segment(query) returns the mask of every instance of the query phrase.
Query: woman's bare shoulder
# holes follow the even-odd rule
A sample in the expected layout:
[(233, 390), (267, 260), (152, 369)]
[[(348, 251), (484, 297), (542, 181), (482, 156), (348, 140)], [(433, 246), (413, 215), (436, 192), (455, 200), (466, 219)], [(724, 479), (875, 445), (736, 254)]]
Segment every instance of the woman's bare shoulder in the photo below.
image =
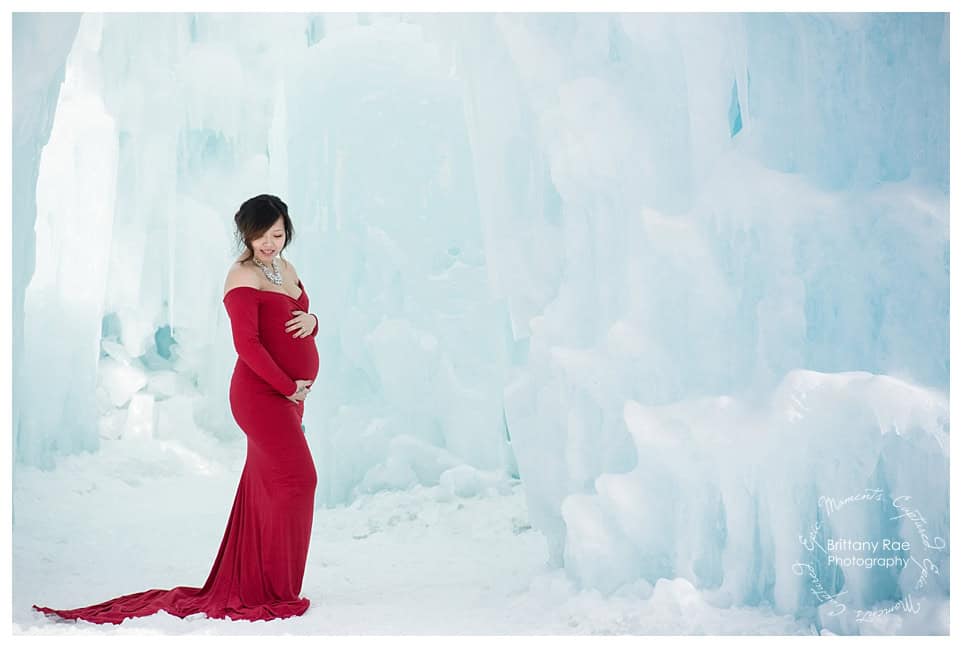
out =
[(286, 259), (282, 259), (286, 265), (286, 269), (292, 274), (293, 282), (296, 284), (299, 279), (296, 269), (293, 263)]
[(239, 261), (235, 261), (230, 267), (228, 271), (224, 286), (224, 296), (232, 289), (239, 287), (247, 287), (260, 289), (257, 275), (252, 267), (248, 265), (243, 265)]

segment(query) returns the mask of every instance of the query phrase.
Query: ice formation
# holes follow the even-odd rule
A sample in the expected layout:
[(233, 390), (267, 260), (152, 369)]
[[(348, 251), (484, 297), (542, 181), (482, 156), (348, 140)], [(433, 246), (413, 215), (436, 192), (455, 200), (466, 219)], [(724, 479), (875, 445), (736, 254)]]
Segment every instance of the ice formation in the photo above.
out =
[[(521, 476), (533, 525), (548, 538), (552, 559), (583, 586), (606, 593), (681, 575), (720, 605), (771, 603), (778, 611), (813, 615), (827, 631), (852, 634), (865, 627), (857, 617), (913, 595), (921, 610), (889, 614), (884, 621), (938, 633), (949, 585), (948, 527), (948, 14), (415, 14), (411, 15), (17, 14), (14, 20), (14, 448), (16, 463), (52, 468), (58, 456), (98, 448), (99, 438), (163, 438), (175, 430), (237, 438), (225, 399), (233, 352), (219, 297), (231, 250), (231, 216), (242, 199), (267, 190), (287, 200), (298, 232), (290, 251), (318, 309), (322, 368), (305, 418), (320, 476), (318, 502), (340, 504), (363, 492), (440, 483), (465, 496), (498, 489), (499, 475)], [(884, 569), (829, 564), (830, 554), (809, 548), (838, 537), (908, 541), (902, 564)]]

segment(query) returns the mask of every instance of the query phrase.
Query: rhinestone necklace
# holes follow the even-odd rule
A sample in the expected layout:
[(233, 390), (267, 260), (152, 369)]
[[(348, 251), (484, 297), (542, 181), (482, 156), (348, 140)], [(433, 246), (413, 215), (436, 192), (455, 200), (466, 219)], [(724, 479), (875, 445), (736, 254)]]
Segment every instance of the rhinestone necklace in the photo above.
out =
[(265, 265), (255, 256), (253, 259), (254, 263), (261, 268), (267, 278), (276, 285), (282, 285), (283, 278), (279, 270), (277, 257), (276, 254), (272, 261), (272, 270)]

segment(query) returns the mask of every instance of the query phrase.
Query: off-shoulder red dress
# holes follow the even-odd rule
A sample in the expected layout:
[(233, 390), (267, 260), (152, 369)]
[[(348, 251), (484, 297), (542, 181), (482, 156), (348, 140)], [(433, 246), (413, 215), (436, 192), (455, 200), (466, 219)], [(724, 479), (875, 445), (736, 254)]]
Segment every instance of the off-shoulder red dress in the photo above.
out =
[(247, 438), (247, 456), (220, 547), (204, 586), (148, 590), (118, 597), (98, 604), (72, 609), (55, 609), (34, 605), (33, 609), (67, 619), (80, 619), (96, 623), (121, 623), (125, 618), (147, 616), (162, 610), (182, 618), (202, 611), (209, 618), (264, 620), (301, 615), (309, 608), (310, 600), (300, 596), (313, 519), (314, 497), (317, 480), (315, 466), (301, 425), (304, 403), (286, 399), (297, 389), (294, 380), (315, 380), (319, 367), (315, 339), (317, 326), (309, 337), (295, 338), (285, 330), (285, 322), (293, 317), (292, 310), (309, 311), (309, 299), (300, 280), (301, 295), (296, 299), (285, 292), (244, 287), (232, 288), (222, 299), (230, 318), (234, 345), (238, 355), (230, 383), (229, 397), (232, 414)]

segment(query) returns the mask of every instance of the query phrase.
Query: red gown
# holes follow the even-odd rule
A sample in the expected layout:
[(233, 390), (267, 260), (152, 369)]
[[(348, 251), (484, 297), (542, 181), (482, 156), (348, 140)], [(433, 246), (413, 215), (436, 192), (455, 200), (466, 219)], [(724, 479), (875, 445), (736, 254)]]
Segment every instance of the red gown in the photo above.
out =
[(296, 390), (294, 379), (315, 380), (320, 365), (314, 339), (317, 327), (309, 337), (295, 338), (285, 330), (285, 322), (293, 317), (291, 310), (309, 311), (309, 300), (300, 280), (301, 296), (297, 300), (285, 293), (239, 286), (228, 291), (223, 300), (231, 321), (233, 342), (239, 356), (231, 378), (229, 397), (232, 414), (247, 437), (247, 455), (223, 539), (204, 586), (148, 590), (117, 597), (101, 603), (73, 609), (55, 609), (34, 605), (33, 609), (67, 619), (81, 619), (96, 623), (121, 623), (125, 618), (147, 616), (162, 610), (182, 618), (202, 611), (208, 618), (267, 620), (304, 614), (311, 602), (300, 594), (311, 532), (317, 474), (302, 426), (303, 402), (295, 403), (285, 398)]

